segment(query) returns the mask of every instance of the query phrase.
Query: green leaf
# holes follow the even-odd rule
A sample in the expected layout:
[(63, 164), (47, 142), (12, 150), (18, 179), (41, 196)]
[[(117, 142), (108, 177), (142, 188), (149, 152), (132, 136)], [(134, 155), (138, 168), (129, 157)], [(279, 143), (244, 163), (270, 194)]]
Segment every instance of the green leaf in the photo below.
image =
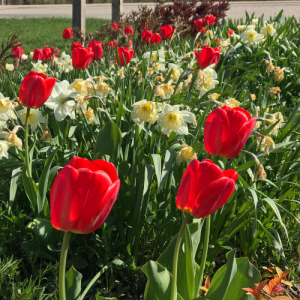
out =
[(10, 188), (9, 203), (9, 207), (8, 214), (10, 214), (15, 198), (17, 189), (17, 182), (19, 177), (22, 172), (21, 173), (21, 168), (16, 168), (18, 169), (13, 170), (12, 174), (12, 178), (10, 184)]
[[(38, 187), (37, 196), (38, 215), (46, 216), (42, 213), (44, 213), (44, 209), (46, 197), (46, 195), (48, 188), (48, 183), (51, 165), (58, 150), (58, 148), (57, 147), (50, 155), (46, 161), (45, 164), (43, 171), (41, 175)], [(51, 214), (49, 213), (49, 211), (47, 215)]]
[(214, 277), (212, 281), (208, 292), (206, 296), (207, 299), (212, 300), (225, 300), (226, 294), (232, 281), (235, 276), (237, 272), (237, 265), (235, 257), (235, 250), (231, 250), (227, 255), (227, 264), (223, 267), (218, 270)]
[(193, 246), (190, 234), (189, 227), (187, 226), (185, 230), (185, 245), (186, 265), (187, 283), (188, 289), (189, 299), (193, 299), (198, 293), (198, 291), (195, 291), (195, 277), (196, 265), (195, 260), (193, 256)]
[(69, 300), (75, 300), (79, 299), (79, 295), (81, 290), (81, 286), (82, 274), (80, 273), (72, 266), (69, 270), (66, 275), (66, 299)]
[(153, 160), (154, 166), (155, 171), (157, 179), (157, 185), (160, 186), (161, 178), (161, 158), (159, 154), (151, 154)]
[(37, 193), (35, 189), (34, 184), (32, 179), (28, 178), (27, 174), (26, 167), (27, 166), (23, 165), (22, 174), (22, 180), (25, 191), (26, 194), (31, 204), (32, 208), (35, 211), (33, 212), (37, 212)]
[(159, 184), (158, 192), (161, 191), (171, 171), (175, 155), (175, 151), (173, 150), (166, 150), (165, 158), (164, 162), (163, 169), (161, 177), (161, 180)]
[(104, 125), (98, 134), (94, 151), (94, 157), (99, 153), (102, 155), (109, 155), (114, 161), (117, 157), (118, 147), (120, 146), (122, 138), (122, 133), (118, 127), (113, 121), (110, 121)]

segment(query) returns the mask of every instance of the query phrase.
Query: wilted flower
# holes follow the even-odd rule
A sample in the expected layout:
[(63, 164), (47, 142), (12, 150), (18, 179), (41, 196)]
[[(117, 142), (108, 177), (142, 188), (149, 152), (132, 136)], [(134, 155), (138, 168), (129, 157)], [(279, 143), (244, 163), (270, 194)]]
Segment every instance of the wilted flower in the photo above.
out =
[(92, 108), (90, 106), (87, 111), (84, 112), (86, 113), (84, 113), (86, 117), (89, 124), (94, 123), (95, 121), (94, 116), (94, 112)]
[(74, 82), (70, 84), (69, 89), (74, 89), (78, 92), (83, 94), (86, 93), (87, 93), (87, 88), (86, 84), (87, 84), (85, 80), (81, 79), (75, 79), (75, 81)]
[(131, 118), (137, 125), (141, 125), (145, 122), (149, 122), (152, 124), (154, 124), (157, 118), (157, 108), (155, 102), (153, 102), (145, 100), (142, 100), (132, 105), (133, 109), (131, 113)]
[(263, 155), (268, 154), (269, 156), (269, 149), (272, 145), (273, 149), (275, 148), (275, 143), (272, 138), (268, 136), (264, 136), (262, 140), (261, 134), (256, 137), (257, 139), (257, 144), (259, 144), (261, 140), (261, 145), (260, 149), (263, 153), (264, 151)]
[(176, 164), (179, 166), (184, 159), (187, 163), (188, 165), (193, 159), (197, 159), (196, 153), (192, 147), (185, 144), (184, 143), (181, 147), (181, 150), (177, 153), (176, 158)]
[[(32, 132), (34, 132), (37, 128), (38, 122), (43, 123), (47, 123), (47, 120), (42, 116), (41, 112), (37, 109), (30, 109), (30, 113), (28, 119), (28, 123), (31, 127)], [(24, 125), (26, 121), (26, 115), (27, 109), (26, 108), (22, 109), (17, 112), (20, 117), (21, 121), (22, 121)]]
[(259, 163), (258, 168), (256, 172), (254, 177), (254, 181), (258, 181), (257, 180), (258, 177), (259, 179), (264, 181), (265, 179), (266, 181), (267, 176), (263, 166), (264, 165), (260, 164)]
[[(259, 116), (260, 107), (258, 106), (257, 106), (254, 113), (254, 118), (256, 118), (256, 120)], [(256, 121), (256, 123), (254, 129), (254, 130), (258, 129), (261, 125), (262, 122), (260, 121)]]
[(15, 126), (12, 131), (10, 131), (7, 129), (9, 132), (1, 132), (0, 134), (0, 138), (4, 138), (6, 142), (10, 143), (10, 146), (15, 146), (20, 150), (22, 150), (22, 141), (17, 135), (17, 133), (18, 129), (22, 126)]
[(256, 100), (256, 95), (254, 94), (250, 94), (251, 100), (254, 101)]
[(163, 63), (159, 62), (154, 62), (152, 66), (154, 70), (158, 72), (159, 71), (163, 72), (167, 69), (165, 69), (165, 65)]
[(266, 72), (269, 73), (274, 71), (275, 70), (275, 66), (272, 64), (272, 60), (268, 61), (268, 60), (265, 61), (266, 65)]
[(190, 123), (194, 123), (196, 119), (194, 114), (187, 111), (179, 111), (180, 105), (170, 106), (172, 105), (167, 104), (164, 109), (161, 113), (159, 113), (157, 122), (161, 127), (162, 133), (168, 135), (173, 131), (178, 134), (188, 135), (188, 127), (186, 123), (186, 122)]
[(270, 93), (270, 95), (273, 99), (275, 96), (280, 96), (280, 93), (281, 91), (279, 87), (273, 87), (269, 89)]
[(277, 112), (273, 114), (269, 114), (267, 113), (265, 114), (265, 118), (266, 122), (267, 122), (271, 125), (272, 125), (278, 121), (279, 119), (279, 121), (276, 126), (272, 129), (271, 134), (275, 136), (279, 135), (278, 134), (278, 129), (282, 128), (281, 127), (282, 122), (284, 121), (283, 116), (281, 112)]
[(274, 78), (276, 82), (281, 82), (284, 78), (284, 69), (280, 69), (280, 67), (275, 67), (274, 74)]

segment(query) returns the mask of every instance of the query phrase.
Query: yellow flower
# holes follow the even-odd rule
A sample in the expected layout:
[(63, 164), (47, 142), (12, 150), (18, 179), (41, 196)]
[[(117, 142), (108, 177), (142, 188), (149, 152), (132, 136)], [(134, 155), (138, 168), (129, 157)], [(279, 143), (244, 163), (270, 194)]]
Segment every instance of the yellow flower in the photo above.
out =
[(178, 65), (171, 63), (169, 63), (168, 68), (169, 68), (168, 72), (171, 71), (171, 76), (170, 78), (175, 81), (177, 81), (182, 73), (183, 73), (183, 69), (178, 66)]
[(82, 79), (75, 79), (75, 81), (71, 84), (69, 88), (74, 88), (77, 92), (82, 93), (86, 92), (86, 81)]
[(247, 25), (239, 25), (238, 24), (237, 29), (239, 32), (243, 32), (245, 30), (246, 26)]
[(87, 111), (84, 113), (87, 119), (89, 124), (93, 123), (94, 121), (94, 112), (92, 108), (90, 106)]
[(152, 124), (154, 124), (157, 118), (157, 108), (155, 102), (153, 102), (145, 100), (142, 100), (132, 105), (133, 109), (131, 113), (131, 118), (137, 125), (141, 125), (145, 122), (149, 122)]
[(176, 158), (176, 164), (179, 166), (184, 159), (188, 165), (192, 160), (197, 159), (196, 153), (192, 147), (185, 144), (183, 146), (182, 144), (181, 150), (177, 153)]
[[(260, 149), (263, 153), (264, 151), (263, 155), (268, 154), (269, 156), (269, 148), (272, 146), (274, 150), (275, 147), (275, 143), (271, 137), (267, 136), (265, 136), (262, 140)], [(259, 139), (261, 139), (260, 137)]]
[(161, 99), (168, 99), (173, 95), (174, 91), (174, 90), (171, 84), (172, 84), (172, 81), (170, 81), (166, 84), (162, 84), (159, 86), (154, 86), (154, 96), (158, 96), (163, 98)]
[(10, 101), (8, 97), (0, 97), (0, 113), (5, 113), (9, 110), (12, 109), (12, 106)]
[(159, 62), (154, 62), (152, 66), (154, 70), (158, 72), (159, 71), (165, 72), (163, 71), (165, 71), (165, 67), (163, 63)]
[(211, 30), (207, 30), (204, 35), (207, 37), (213, 38), (213, 36), (214, 36), (212, 31)]
[(267, 36), (268, 34), (272, 36), (274, 36), (276, 33), (276, 31), (272, 24), (265, 24), (265, 25), (262, 29), (262, 34), (263, 32), (264, 36)]
[(269, 89), (270, 93), (270, 95), (273, 99), (275, 96), (279, 96), (281, 91), (279, 87), (273, 87)]
[(251, 100), (254, 101), (256, 100), (256, 95), (254, 94), (250, 94)]
[(219, 98), (220, 94), (216, 93), (214, 93), (209, 95), (208, 96), (209, 100), (217, 100)]
[(231, 108), (239, 107), (240, 103), (241, 104), (240, 102), (233, 98), (228, 98), (230, 99), (226, 99), (222, 104), (222, 106), (227, 106)]
[(284, 78), (284, 69), (280, 69), (280, 67), (275, 67), (274, 74), (274, 78), (276, 82), (281, 82)]
[(252, 25), (258, 25), (259, 19), (252, 19)]

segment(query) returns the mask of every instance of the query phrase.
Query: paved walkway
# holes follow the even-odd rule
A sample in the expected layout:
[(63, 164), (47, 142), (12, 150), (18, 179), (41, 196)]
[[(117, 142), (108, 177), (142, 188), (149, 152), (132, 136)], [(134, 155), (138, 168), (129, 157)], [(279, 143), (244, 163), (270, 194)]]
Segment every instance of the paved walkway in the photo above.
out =
[[(279, 13), (281, 9), (284, 9), (284, 15), (289, 17), (294, 15), (299, 21), (300, 17), (300, 1), (251, 1), (247, 2), (231, 2), (230, 9), (227, 14), (227, 17), (232, 18), (240, 18), (245, 16), (245, 10), (249, 13), (255, 13), (255, 16), (260, 16), (264, 13), (265, 18), (270, 18), (269, 17)], [(72, 18), (72, 12), (71, 5), (17, 5), (19, 6), (11, 5), (0, 6), (0, 18), (31, 18), (54, 17), (63, 17)], [(111, 4), (88, 4), (86, 10), (86, 14), (87, 18), (92, 18), (111, 19)], [(124, 13), (126, 14), (138, 8), (142, 3), (126, 3), (124, 6)], [(154, 7), (156, 3), (143, 3), (150, 7)]]

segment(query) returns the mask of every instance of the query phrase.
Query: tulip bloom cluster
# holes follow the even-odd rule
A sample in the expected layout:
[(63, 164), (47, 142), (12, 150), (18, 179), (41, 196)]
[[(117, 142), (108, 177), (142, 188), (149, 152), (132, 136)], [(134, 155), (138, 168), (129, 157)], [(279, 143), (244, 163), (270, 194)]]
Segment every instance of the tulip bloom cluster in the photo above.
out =
[(170, 39), (172, 35), (175, 30), (169, 25), (164, 25), (166, 26), (162, 26), (160, 30), (160, 34), (158, 33), (152, 33), (152, 30), (145, 30), (141, 33), (142, 35), (142, 42), (146, 43), (157, 44), (161, 43), (162, 39)]

